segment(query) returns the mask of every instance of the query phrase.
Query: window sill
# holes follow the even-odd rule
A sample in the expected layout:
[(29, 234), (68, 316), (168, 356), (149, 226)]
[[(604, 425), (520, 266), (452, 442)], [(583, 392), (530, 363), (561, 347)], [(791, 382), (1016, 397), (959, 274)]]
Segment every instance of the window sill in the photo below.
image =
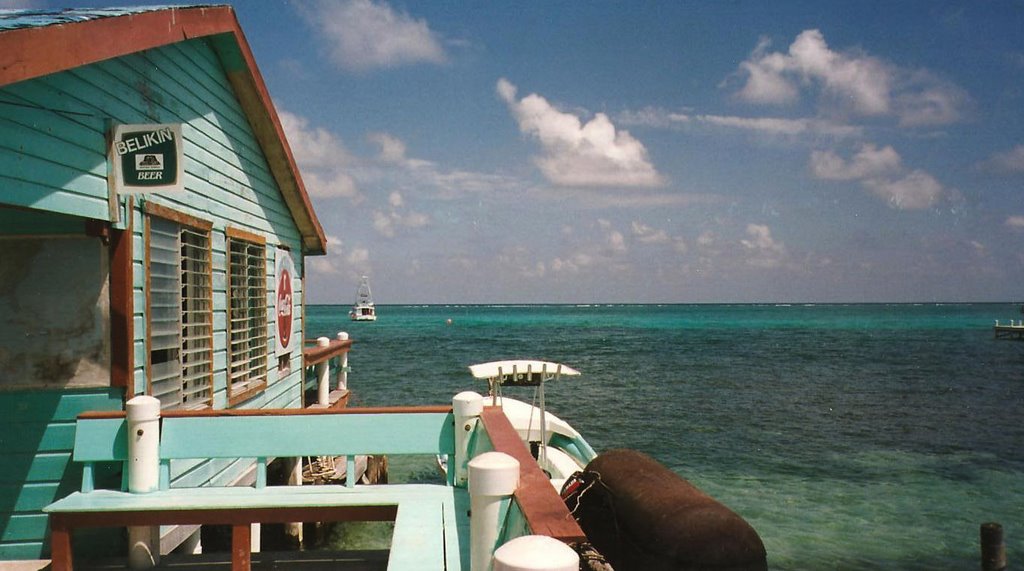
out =
[(240, 403), (250, 399), (263, 391), (267, 387), (267, 383), (265, 381), (258, 384), (246, 386), (239, 389), (228, 391), (228, 406), (233, 407)]

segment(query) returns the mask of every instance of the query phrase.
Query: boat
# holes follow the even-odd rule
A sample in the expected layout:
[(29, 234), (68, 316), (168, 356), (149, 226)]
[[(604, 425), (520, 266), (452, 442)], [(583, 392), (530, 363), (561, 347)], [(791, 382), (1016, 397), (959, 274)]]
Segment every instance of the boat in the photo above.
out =
[(357, 292), (355, 302), (349, 313), (350, 319), (354, 321), (376, 321), (377, 317), (371, 291), (370, 289), (368, 276), (362, 276)]
[[(468, 368), (474, 379), (487, 381), (490, 404), (501, 408), (544, 472), (550, 477), (552, 484), (558, 491), (572, 475), (583, 470), (597, 455), (593, 448), (571, 425), (547, 410), (544, 389), (545, 383), (559, 380), (564, 377), (575, 377), (580, 375), (579, 371), (563, 364), (537, 360), (502, 360), (473, 365)], [(534, 387), (533, 404), (503, 395), (504, 387)]]
[[(765, 548), (757, 532), (743, 518), (649, 456), (633, 450), (619, 449), (597, 453), (580, 433), (567, 422), (547, 410), (545, 383), (582, 374), (578, 370), (563, 364), (538, 360), (500, 360), (469, 366), (473, 378), (487, 382), (488, 390), (484, 402), (493, 410), (499, 410), (524, 446), (527, 460), (535, 461), (588, 539), (579, 551), (585, 569), (645, 570), (650, 569), (731, 569), (737, 571), (759, 571), (767, 569)], [(505, 387), (533, 387), (532, 403), (505, 396)], [(457, 394), (454, 400), (481, 398), (475, 392)], [(447, 457), (438, 456), (439, 465), (447, 475)]]

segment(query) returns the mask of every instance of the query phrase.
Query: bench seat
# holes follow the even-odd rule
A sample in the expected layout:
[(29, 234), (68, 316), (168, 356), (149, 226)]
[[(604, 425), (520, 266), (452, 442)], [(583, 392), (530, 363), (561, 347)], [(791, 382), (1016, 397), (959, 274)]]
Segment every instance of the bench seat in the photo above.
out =
[[(81, 527), (134, 526), (169, 524), (218, 524), (234, 526), (233, 540), (236, 544), (249, 539), (248, 530), (252, 523), (303, 521), (297, 515), (315, 521), (395, 521), (388, 570), (427, 569), (468, 569), (468, 493), (463, 489), (442, 485), (420, 484), (356, 486), (272, 486), (261, 488), (237, 487), (175, 488), (140, 494), (108, 490), (95, 490), (87, 493), (77, 492), (46, 507), (44, 511), (51, 517), (52, 542), (70, 542), (70, 530)], [(65, 564), (54, 559), (55, 570)]]

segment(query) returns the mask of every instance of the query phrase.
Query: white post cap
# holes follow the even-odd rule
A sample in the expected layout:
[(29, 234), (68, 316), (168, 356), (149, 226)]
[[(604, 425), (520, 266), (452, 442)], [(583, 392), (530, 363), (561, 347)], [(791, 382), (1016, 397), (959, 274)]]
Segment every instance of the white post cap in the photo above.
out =
[(519, 461), (507, 454), (499, 452), (487, 452), (472, 459), (468, 464), (469, 472), (469, 489), (471, 496), (510, 496), (518, 486), (519, 472)]
[(579, 556), (571, 547), (551, 537), (538, 535), (530, 535), (516, 538), (499, 547), (494, 553), (494, 560), (493, 571), (575, 571), (579, 569)]
[(160, 402), (157, 398), (146, 395), (140, 395), (134, 397), (126, 402), (126, 416), (137, 421), (142, 421), (156, 419), (160, 417)]
[(483, 397), (475, 392), (469, 391), (465, 391), (459, 393), (453, 397), (453, 412), (456, 417), (475, 417), (481, 414), (483, 407)]
[(330, 345), (330, 340), (329, 338), (324, 336), (325, 337), (318, 337), (316, 341), (317, 341), (317, 346), (322, 347), (326, 347)]
[(344, 341), (349, 339), (349, 333), (345, 332), (338, 332), (336, 336), (338, 340)]

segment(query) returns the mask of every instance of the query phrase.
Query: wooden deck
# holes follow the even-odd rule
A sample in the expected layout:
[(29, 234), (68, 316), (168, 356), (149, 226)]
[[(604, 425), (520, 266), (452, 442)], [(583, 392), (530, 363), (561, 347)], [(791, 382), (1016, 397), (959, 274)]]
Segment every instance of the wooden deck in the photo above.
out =
[[(54, 548), (53, 570), (71, 570), (70, 530), (84, 527), (115, 527), (169, 524), (195, 524), (232, 525), (232, 545), (249, 546), (252, 522), (271, 523), (301, 521), (395, 521), (395, 526), (385, 567), (392, 571), (420, 569), (469, 569), (469, 526), (468, 515), (469, 499), (467, 490), (441, 485), (418, 484), (348, 487), (336, 486), (285, 486), (273, 488), (203, 488), (175, 489), (133, 495), (129, 505), (121, 492), (102, 490), (74, 494), (48, 507)], [(256, 557), (245, 548), (243, 556), (229, 554), (225, 569), (249, 569)]]
[(997, 321), (994, 327), (994, 337), (997, 339), (1005, 339), (1024, 340), (1024, 321), (1017, 321), (1011, 320), (1009, 324), (1002, 325)]

